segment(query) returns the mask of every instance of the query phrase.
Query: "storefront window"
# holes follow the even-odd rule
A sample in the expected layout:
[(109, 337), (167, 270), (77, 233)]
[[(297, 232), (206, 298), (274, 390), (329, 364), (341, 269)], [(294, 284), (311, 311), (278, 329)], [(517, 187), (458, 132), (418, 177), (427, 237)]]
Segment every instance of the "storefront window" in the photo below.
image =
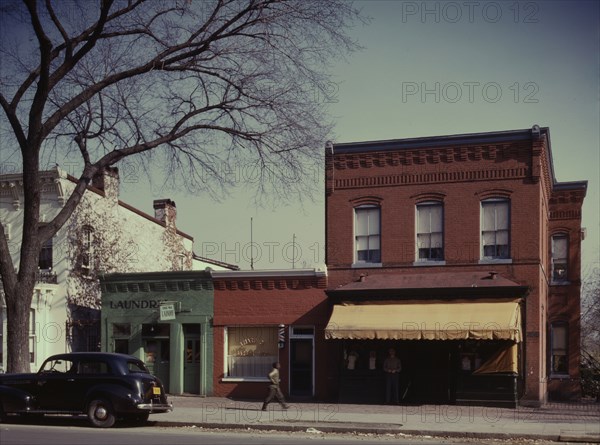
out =
[(227, 330), (227, 377), (250, 378), (266, 378), (272, 367), (272, 363), (278, 360), (278, 332), (277, 327), (229, 327)]

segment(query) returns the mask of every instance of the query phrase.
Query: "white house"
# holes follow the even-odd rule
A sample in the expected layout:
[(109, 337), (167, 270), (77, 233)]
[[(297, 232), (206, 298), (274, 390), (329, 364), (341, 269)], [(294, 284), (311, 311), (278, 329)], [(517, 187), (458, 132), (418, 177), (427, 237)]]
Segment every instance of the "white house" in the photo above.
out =
[[(100, 305), (100, 291), (97, 277), (101, 274), (115, 272), (145, 272), (195, 269), (199, 267), (236, 268), (226, 264), (214, 264), (205, 259), (200, 260), (193, 252), (193, 237), (176, 229), (176, 204), (169, 199), (154, 200), (155, 215), (151, 216), (119, 200), (119, 177), (117, 168), (111, 168), (94, 179), (71, 218), (43, 248), (39, 260), (39, 274), (31, 307), (30, 342), (31, 368), (36, 369), (47, 355), (67, 351), (98, 350), (100, 339), (99, 315)], [(24, 207), (22, 174), (0, 174), (0, 217), (11, 249), (14, 265), (18, 265), (19, 246), (21, 241)], [(77, 181), (59, 168), (42, 172), (41, 222), (50, 221), (64, 204)], [(4, 296), (0, 282), (0, 367), (6, 370), (6, 314)]]

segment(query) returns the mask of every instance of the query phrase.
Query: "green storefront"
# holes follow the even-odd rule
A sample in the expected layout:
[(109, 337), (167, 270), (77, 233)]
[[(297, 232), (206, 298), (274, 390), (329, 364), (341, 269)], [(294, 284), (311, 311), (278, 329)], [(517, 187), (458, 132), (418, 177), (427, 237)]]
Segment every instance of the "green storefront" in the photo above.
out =
[(174, 394), (185, 393), (207, 395), (212, 394), (213, 362), (213, 338), (212, 325), (214, 292), (210, 273), (206, 271), (107, 274), (100, 279), (102, 293), (101, 326), (101, 351), (127, 353), (138, 357), (144, 361), (152, 373), (161, 378), (167, 392)]

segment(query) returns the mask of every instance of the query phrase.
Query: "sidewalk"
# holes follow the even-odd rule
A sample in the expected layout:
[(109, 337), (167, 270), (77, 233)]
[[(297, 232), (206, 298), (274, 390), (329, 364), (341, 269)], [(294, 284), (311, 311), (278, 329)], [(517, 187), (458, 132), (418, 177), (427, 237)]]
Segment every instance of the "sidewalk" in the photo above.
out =
[(365, 433), (508, 439), (520, 438), (578, 442), (600, 443), (600, 403), (550, 403), (541, 408), (520, 407), (515, 409), (442, 405), (399, 406), (381, 405), (358, 405), (310, 402), (291, 403), (289, 410), (285, 411), (276, 403), (272, 403), (265, 412), (261, 411), (262, 401), (243, 401), (224, 398), (188, 396), (169, 396), (175, 407), (173, 412), (151, 416), (150, 420), (161, 426), (195, 426), (207, 428), (236, 428), (287, 431), (306, 431), (311, 429), (323, 432), (360, 432)]

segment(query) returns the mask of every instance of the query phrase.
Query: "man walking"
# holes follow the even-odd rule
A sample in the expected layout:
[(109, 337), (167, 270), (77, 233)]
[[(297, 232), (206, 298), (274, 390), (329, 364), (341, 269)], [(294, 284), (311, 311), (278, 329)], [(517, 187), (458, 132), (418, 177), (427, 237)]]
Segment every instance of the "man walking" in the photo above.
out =
[(280, 374), (279, 376), (280, 362), (275, 362), (271, 371), (268, 375), (270, 381), (269, 388), (269, 392), (267, 397), (264, 402), (262, 407), (262, 411), (266, 411), (267, 406), (275, 397), (280, 404), (281, 404), (283, 409), (288, 409), (288, 405), (286, 403), (283, 395), (280, 389)]

